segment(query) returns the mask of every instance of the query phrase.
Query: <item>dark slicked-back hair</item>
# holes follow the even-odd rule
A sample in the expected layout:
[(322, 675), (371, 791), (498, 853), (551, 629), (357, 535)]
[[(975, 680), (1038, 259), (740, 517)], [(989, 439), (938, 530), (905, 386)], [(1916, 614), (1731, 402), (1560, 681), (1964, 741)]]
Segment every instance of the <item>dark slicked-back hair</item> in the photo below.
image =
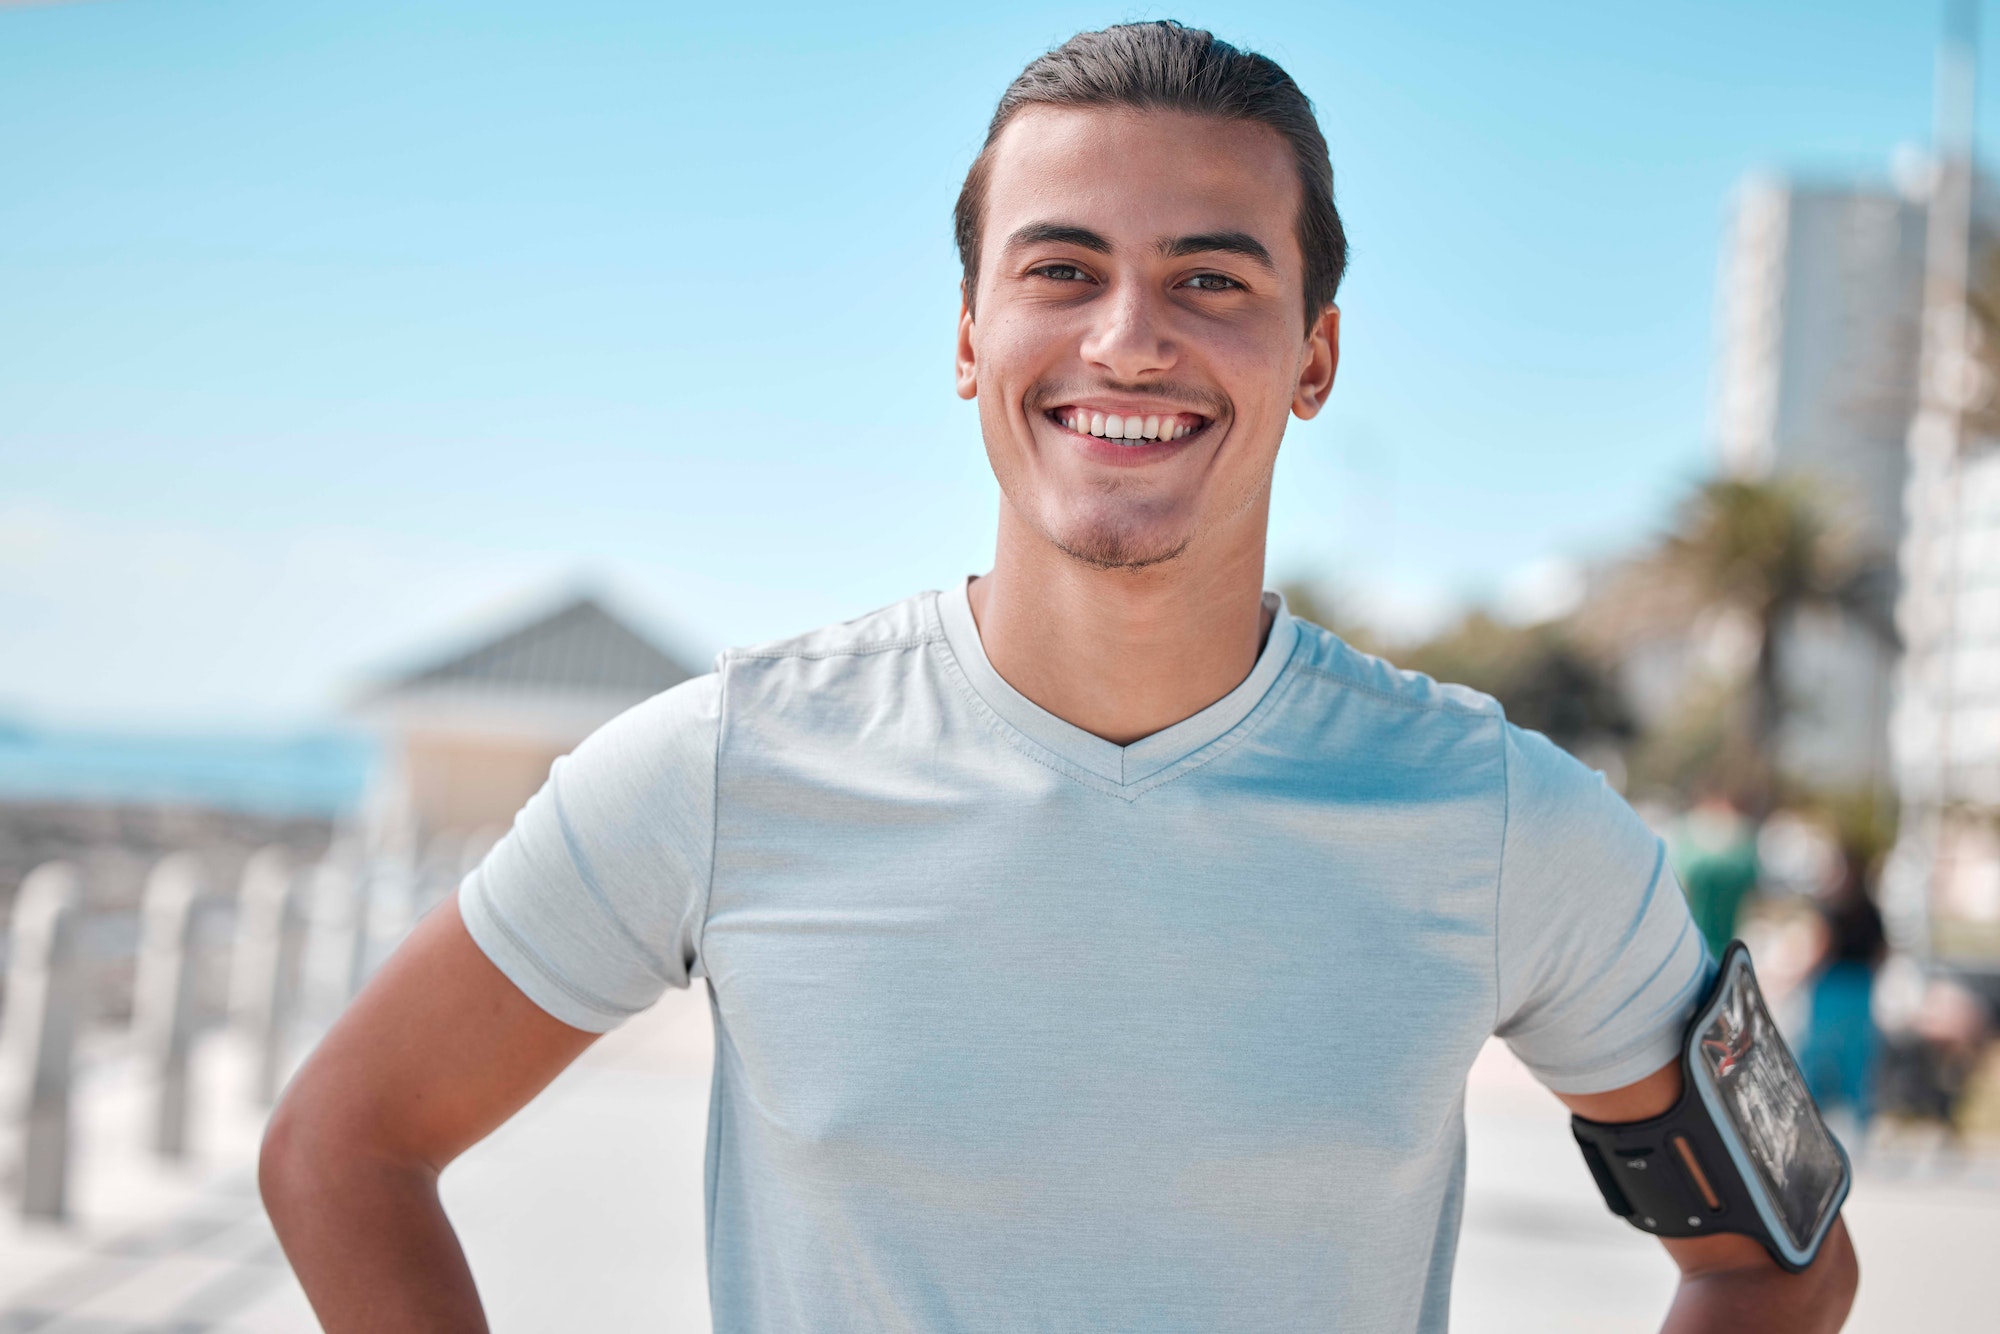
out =
[(970, 168), (953, 213), (968, 305), (976, 291), (986, 193), (994, 144), (1017, 113), (1034, 106), (1123, 108), (1174, 111), (1261, 123), (1280, 133), (1292, 150), (1302, 193), (1295, 231), (1304, 257), (1304, 308), (1308, 327), (1333, 302), (1347, 264), (1347, 242), (1334, 199), (1331, 159), (1310, 102), (1287, 73), (1268, 57), (1239, 49), (1207, 32), (1166, 21), (1119, 25), (1078, 35), (1030, 63), (1001, 96), (980, 153)]

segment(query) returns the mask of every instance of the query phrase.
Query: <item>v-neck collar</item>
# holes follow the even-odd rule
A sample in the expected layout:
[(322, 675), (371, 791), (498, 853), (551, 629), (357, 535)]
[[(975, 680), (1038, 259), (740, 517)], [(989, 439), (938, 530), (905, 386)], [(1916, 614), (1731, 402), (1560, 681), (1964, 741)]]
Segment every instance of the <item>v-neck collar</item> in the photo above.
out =
[(1064, 721), (1028, 699), (1001, 677), (986, 656), (969, 603), (970, 576), (935, 596), (934, 604), (945, 646), (974, 694), (1008, 727), (1039, 748), (1121, 789), (1140, 784), (1223, 737), (1252, 713), (1282, 673), (1296, 646), (1299, 631), (1280, 593), (1265, 591), (1263, 605), (1275, 609), (1270, 631), (1251, 673), (1228, 694), (1190, 717), (1122, 747)]

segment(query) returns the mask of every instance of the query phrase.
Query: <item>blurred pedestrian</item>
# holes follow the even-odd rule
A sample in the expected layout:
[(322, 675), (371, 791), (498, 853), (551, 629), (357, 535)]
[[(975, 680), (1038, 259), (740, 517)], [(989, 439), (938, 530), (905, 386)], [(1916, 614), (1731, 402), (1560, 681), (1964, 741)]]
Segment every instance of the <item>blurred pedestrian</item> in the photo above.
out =
[(1880, 1045), (1872, 1013), (1875, 976), (1887, 953), (1883, 919), (1866, 890), (1866, 867), (1851, 855), (1844, 859), (1841, 876), (1816, 902), (1824, 939), (1819, 964), (1810, 984), (1810, 1010), (1799, 1060), (1808, 1085), (1822, 1108), (1846, 1106), (1864, 1132), (1874, 1110), (1874, 1088)]
[(1755, 827), (1727, 792), (1711, 788), (1673, 825), (1668, 845), (1694, 920), (1713, 956), (1719, 958), (1735, 935), (1743, 903), (1758, 886), (1759, 870)]
[[(1993, 1017), (1989, 1003), (1957, 981), (1943, 976), (1924, 978), (1915, 976), (1914, 996), (1908, 1006), (1887, 1005), (1885, 1017), (1876, 1105), (1883, 1114), (1928, 1123), (1942, 1131), (1946, 1144), (1957, 1140), (1960, 1106), (1992, 1036)], [(1877, 994), (1885, 991), (1878, 978)]]

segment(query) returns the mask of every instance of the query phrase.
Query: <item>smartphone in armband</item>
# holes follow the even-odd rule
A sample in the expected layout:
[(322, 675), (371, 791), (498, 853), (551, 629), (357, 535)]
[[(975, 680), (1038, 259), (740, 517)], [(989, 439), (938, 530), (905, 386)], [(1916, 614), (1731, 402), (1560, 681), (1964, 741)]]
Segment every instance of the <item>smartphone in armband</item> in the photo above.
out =
[(1663, 1237), (1691, 1237), (1717, 1232), (1741, 1233), (1757, 1239), (1784, 1270), (1799, 1273), (1815, 1259), (1852, 1185), (1850, 1158), (1828, 1129), (1760, 994), (1747, 947), (1738, 939), (1725, 950), (1715, 983), (1693, 1017), (1682, 1042), (1683, 1094), (1671, 1111), (1647, 1121), (1610, 1125), (1572, 1116), (1572, 1131), (1609, 1209), (1641, 1229)]

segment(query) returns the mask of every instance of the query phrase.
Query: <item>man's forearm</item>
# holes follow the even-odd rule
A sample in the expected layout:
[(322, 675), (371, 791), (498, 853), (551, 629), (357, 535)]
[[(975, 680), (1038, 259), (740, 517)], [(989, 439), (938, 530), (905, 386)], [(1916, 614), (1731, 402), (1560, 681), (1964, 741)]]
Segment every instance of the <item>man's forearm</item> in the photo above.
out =
[(438, 1173), (540, 1091), (596, 1037), (546, 1015), (489, 961), (467, 932), (453, 901), (428, 915), (361, 991), (295, 1076), (266, 1133), (260, 1164), (260, 1189), (284, 1249), (324, 1326), (331, 1331), (483, 1331), (487, 1328), (470, 1271), (437, 1195)]
[(471, 1272), (437, 1194), (437, 1174), (427, 1167), (404, 1165), (326, 1151), (274, 1135), (260, 1163), (260, 1182), (266, 1207), (287, 1256), (324, 1328), (330, 1333), (418, 1331), (480, 1332), (487, 1328)]
[(1722, 1334), (1726, 1331), (1756, 1330), (1761, 1334), (1833, 1334), (1845, 1324), (1858, 1284), (1858, 1266), (1843, 1220), (1836, 1221), (1816, 1262), (1802, 1274), (1789, 1274), (1770, 1265), (1684, 1273), (1661, 1334)]

